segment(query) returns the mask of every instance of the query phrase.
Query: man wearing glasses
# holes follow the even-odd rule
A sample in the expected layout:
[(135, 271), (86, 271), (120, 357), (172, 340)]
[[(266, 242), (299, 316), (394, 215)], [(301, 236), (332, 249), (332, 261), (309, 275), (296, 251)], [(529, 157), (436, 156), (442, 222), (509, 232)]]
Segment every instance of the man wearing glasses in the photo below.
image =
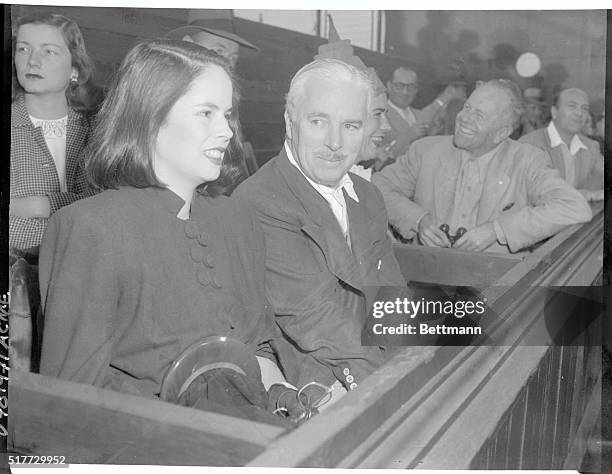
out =
[(389, 150), (394, 157), (406, 153), (410, 144), (417, 139), (427, 135), (433, 120), (445, 107), (452, 99), (465, 100), (465, 92), (461, 86), (448, 86), (431, 104), (420, 110), (412, 108), (411, 105), (418, 92), (417, 72), (405, 67), (399, 67), (394, 72), (391, 79), (387, 84), (389, 104), (388, 119), (392, 129), (389, 135)]

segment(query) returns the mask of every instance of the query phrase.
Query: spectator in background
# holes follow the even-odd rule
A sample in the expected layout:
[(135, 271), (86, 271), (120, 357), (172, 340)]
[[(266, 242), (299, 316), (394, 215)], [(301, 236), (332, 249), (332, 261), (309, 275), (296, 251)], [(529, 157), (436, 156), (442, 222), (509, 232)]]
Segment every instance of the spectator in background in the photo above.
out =
[(102, 93), (92, 83), (93, 65), (87, 54), (83, 38), (77, 24), (68, 18), (57, 14), (37, 13), (17, 20), (14, 57), (13, 98), (11, 109), (10, 197), (9, 218), (9, 246), (36, 254), (49, 218), (58, 209), (79, 199), (88, 191), (82, 161), (82, 153), (88, 142), (91, 130), (90, 113), (96, 110)]
[(452, 236), (462, 227), (468, 230), (455, 244), (456, 248), (474, 251), (517, 252), (554, 234), (568, 225), (588, 221), (591, 217), (591, 210), (582, 196), (560, 178), (558, 172), (550, 168), (550, 159), (544, 152), (532, 146), (517, 142), (509, 138), (517, 123), (523, 110), (521, 91), (516, 84), (507, 80), (493, 80), (483, 84), (471, 94), (457, 118), (454, 137), (429, 137), (416, 141), (399, 160), (373, 176), (372, 181), (382, 191), (391, 224), (408, 240), (416, 235), (424, 246), (450, 247), (451, 243), (440, 225), (447, 224)]
[(258, 51), (256, 46), (234, 33), (219, 29), (211, 28), (205, 24), (209, 19), (202, 14), (203, 10), (190, 10), (188, 14), (188, 25), (176, 28), (168, 32), (165, 36), (170, 39), (181, 40), (195, 43), (199, 45), (215, 52), (228, 60), (234, 69), (239, 58), (240, 46)]
[(542, 96), (542, 89), (535, 87), (527, 87), (523, 92), (524, 105), (525, 105), (523, 114), (521, 116), (517, 127), (512, 134), (510, 138), (516, 140), (518, 140), (521, 136), (543, 127), (546, 122), (545, 115), (546, 108)]
[(590, 115), (588, 95), (580, 89), (572, 88), (562, 90), (551, 109), (552, 119), (548, 126), (535, 131), (522, 137), (521, 142), (532, 144), (547, 152), (551, 159), (554, 167), (560, 171), (562, 177), (571, 185), (577, 188), (587, 200), (593, 201), (602, 200), (604, 196), (603, 188), (604, 180), (604, 160), (597, 142), (586, 137), (583, 132)]
[(527, 97), (525, 100), (525, 111), (521, 117), (519, 127), (519, 137), (527, 134), (544, 126), (545, 125), (544, 112), (545, 104), (540, 99), (532, 97)]
[(389, 146), (391, 153), (395, 157), (406, 152), (413, 141), (429, 134), (432, 123), (437, 115), (441, 113), (451, 99), (465, 99), (465, 92), (461, 86), (448, 86), (431, 104), (420, 110), (413, 108), (412, 104), (418, 93), (418, 80), (416, 72), (406, 67), (399, 67), (393, 73), (391, 80), (387, 82), (389, 111), (388, 116), (389, 122), (392, 129), (388, 137)]

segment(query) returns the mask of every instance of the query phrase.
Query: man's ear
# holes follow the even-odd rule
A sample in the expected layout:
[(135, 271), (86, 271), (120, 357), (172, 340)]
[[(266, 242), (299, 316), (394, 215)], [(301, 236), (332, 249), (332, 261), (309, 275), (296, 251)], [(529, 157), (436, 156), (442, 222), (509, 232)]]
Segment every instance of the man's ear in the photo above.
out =
[(182, 39), (182, 41), (191, 42), (191, 43), (195, 43), (195, 41), (193, 39), (190, 35), (185, 35)]
[(496, 145), (500, 143), (511, 135), (513, 131), (513, 127), (509, 125), (505, 125), (505, 126), (500, 127), (496, 132), (494, 136), (494, 142)]
[(292, 121), (289, 112), (285, 109), (284, 116), (285, 123), (286, 135), (287, 138), (290, 142), (292, 139)]

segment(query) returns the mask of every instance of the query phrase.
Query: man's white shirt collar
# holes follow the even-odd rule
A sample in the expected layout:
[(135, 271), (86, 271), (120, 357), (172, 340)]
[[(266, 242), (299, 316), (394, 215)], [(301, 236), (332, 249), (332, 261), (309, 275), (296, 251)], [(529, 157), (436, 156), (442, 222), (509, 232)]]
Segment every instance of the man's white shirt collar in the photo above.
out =
[(330, 187), (315, 182), (306, 176), (296, 161), (287, 142), (285, 140), (284, 147), (290, 163), (296, 167), (313, 187), (318, 192), (328, 201), (333, 198), (333, 196), (336, 191), (344, 189), (349, 197), (358, 203), (359, 199), (354, 189), (354, 184), (349, 174), (346, 172), (336, 187)]
[(391, 100), (388, 100), (388, 104), (390, 107), (394, 109), (403, 116), (403, 115), (405, 112), (405, 110), (400, 108), (394, 104)]
[[(564, 143), (562, 139), (555, 126), (552, 120), (547, 127), (547, 132), (551, 143), (551, 147), (554, 148), (563, 144)], [(569, 149), (570, 154), (573, 156), (581, 149), (588, 149), (580, 139), (577, 133), (572, 138)]]
[(416, 118), (410, 106), (404, 109), (402, 109), (397, 106), (390, 100), (388, 100), (388, 105), (400, 114), (401, 117), (408, 122), (416, 122)]
[(464, 165), (467, 161), (472, 160), (476, 163), (479, 171), (480, 178), (484, 182), (489, 165), (493, 158), (500, 148), (503, 142), (502, 142), (497, 145), (491, 150), (480, 156), (476, 158), (472, 158), (467, 151), (463, 150), (461, 151), (461, 155), (462, 165)]

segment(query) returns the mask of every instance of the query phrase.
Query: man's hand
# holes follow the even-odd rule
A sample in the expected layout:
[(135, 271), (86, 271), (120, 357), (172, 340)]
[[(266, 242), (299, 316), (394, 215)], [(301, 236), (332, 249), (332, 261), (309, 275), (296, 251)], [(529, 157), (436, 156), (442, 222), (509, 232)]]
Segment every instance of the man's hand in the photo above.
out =
[(446, 234), (439, 228), (441, 223), (428, 214), (421, 218), (418, 228), (418, 236), (420, 241), (423, 245), (435, 247), (449, 247), (451, 246)]
[(429, 123), (416, 123), (408, 130), (407, 135), (411, 142), (420, 138), (427, 135), (429, 128)]
[(473, 251), (482, 251), (489, 247), (498, 239), (492, 222), (487, 222), (468, 231), (455, 243), (454, 248)]
[(591, 202), (600, 201), (604, 200), (604, 190), (602, 189), (600, 190), (580, 190), (580, 191), (583, 195), (587, 201)]
[(460, 86), (452, 85), (446, 86), (446, 88), (438, 98), (440, 100), (445, 104), (454, 99), (465, 100), (467, 97), (464, 88)]
[(45, 196), (28, 196), (30, 197), (12, 198), (10, 199), (9, 212), (12, 215), (24, 218), (46, 218), (50, 217), (51, 211), (49, 199)]

